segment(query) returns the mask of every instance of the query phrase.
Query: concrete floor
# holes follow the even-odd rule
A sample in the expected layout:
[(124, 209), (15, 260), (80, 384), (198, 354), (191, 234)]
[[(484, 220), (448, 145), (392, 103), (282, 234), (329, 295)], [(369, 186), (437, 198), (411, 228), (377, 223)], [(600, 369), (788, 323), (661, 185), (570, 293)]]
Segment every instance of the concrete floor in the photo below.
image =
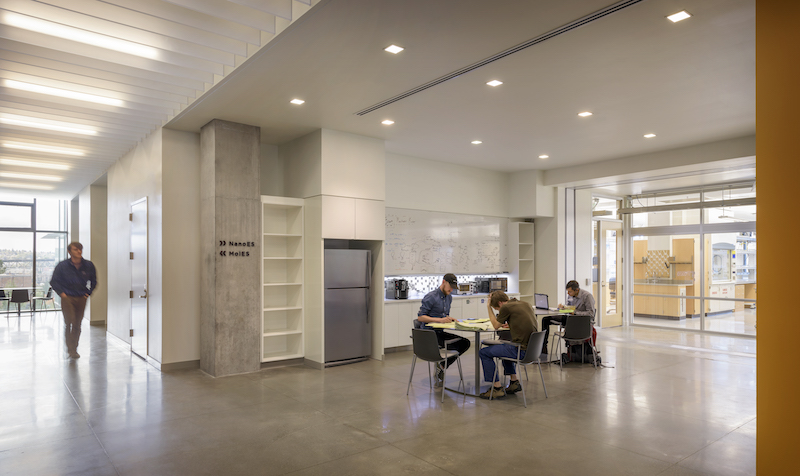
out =
[[(253, 475), (257, 474), (336, 475), (404, 474), (479, 475), (491, 474), (600, 475), (755, 475), (756, 417), (756, 365), (754, 340), (641, 328), (601, 329), (598, 343), (605, 363), (615, 368), (593, 369), (591, 365), (543, 368), (549, 396), (546, 400), (535, 368), (526, 386), (530, 405), (524, 409), (521, 394), (492, 402), (447, 392), (444, 401), (428, 387), (425, 365), (418, 365), (410, 396), (405, 395), (411, 356), (408, 351), (389, 354), (384, 362), (372, 361), (318, 371), (303, 367), (283, 367), (246, 375), (214, 379), (197, 370), (162, 373), (106, 340), (104, 330), (85, 325), (77, 361), (65, 359), (61, 313), (49, 312), (0, 319), (0, 440), (0, 474), (29, 475), (77, 474), (86, 475)], [(471, 357), (468, 353), (464, 373), (471, 373)]]

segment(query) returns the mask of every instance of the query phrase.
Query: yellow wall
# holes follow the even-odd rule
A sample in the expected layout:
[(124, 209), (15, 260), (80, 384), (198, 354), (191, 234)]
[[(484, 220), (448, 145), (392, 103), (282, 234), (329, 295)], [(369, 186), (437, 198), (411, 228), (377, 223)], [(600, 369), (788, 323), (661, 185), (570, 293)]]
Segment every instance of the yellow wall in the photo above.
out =
[(800, 377), (796, 368), (796, 336), (800, 335), (800, 316), (795, 306), (786, 304), (796, 300), (798, 291), (792, 283), (800, 267), (800, 255), (796, 250), (800, 227), (797, 209), (800, 178), (800, 142), (798, 131), (800, 123), (800, 62), (797, 55), (800, 50), (800, 2), (783, 0), (756, 0), (756, 59), (757, 189), (758, 283), (758, 355), (757, 470), (759, 475), (800, 474), (800, 458), (798, 454), (800, 423)]

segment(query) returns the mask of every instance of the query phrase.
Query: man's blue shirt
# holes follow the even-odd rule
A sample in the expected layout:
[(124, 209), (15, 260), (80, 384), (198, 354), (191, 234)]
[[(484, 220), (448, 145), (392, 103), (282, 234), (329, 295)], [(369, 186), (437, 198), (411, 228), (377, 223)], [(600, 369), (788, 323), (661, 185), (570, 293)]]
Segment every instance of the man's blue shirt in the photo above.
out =
[(69, 296), (79, 296), (90, 295), (97, 284), (96, 272), (95, 267), (92, 262), (82, 258), (80, 269), (76, 268), (69, 258), (59, 263), (54, 270), (50, 284), (58, 295), (65, 293)]
[(437, 288), (430, 292), (422, 299), (420, 309), (418, 312), (418, 316), (426, 315), (430, 317), (440, 318), (449, 316), (452, 300), (452, 295), (447, 295), (439, 288)]

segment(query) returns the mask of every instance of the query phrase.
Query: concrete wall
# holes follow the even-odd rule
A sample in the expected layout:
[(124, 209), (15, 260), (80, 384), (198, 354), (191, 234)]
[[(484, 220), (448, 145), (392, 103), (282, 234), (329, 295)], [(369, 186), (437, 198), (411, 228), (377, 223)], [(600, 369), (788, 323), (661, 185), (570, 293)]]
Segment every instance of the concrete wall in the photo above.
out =
[(131, 278), (129, 254), (130, 250), (130, 223), (128, 219), (131, 203), (144, 197), (148, 197), (148, 326), (149, 356), (160, 362), (162, 361), (162, 302), (164, 298), (162, 275), (163, 267), (163, 225), (162, 212), (163, 206), (162, 183), (162, 128), (148, 136), (108, 169), (108, 229), (113, 231), (108, 235), (108, 269), (113, 270), (108, 277), (108, 309), (107, 332), (130, 344), (130, 300), (129, 295)]
[(385, 173), (386, 207), (445, 212), (501, 217), (507, 217), (509, 206), (509, 175), (505, 173), (406, 156), (387, 153)]

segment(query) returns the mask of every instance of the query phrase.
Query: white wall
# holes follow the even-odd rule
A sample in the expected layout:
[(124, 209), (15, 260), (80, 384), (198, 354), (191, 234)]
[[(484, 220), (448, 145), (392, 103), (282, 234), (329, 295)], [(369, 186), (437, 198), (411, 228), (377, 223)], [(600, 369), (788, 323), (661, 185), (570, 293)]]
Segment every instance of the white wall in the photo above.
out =
[(284, 185), (285, 169), (284, 164), (279, 155), (279, 147), (272, 145), (260, 144), (260, 165), (261, 195), (278, 196), (284, 196)]
[(509, 217), (522, 218), (553, 217), (555, 208), (554, 195), (554, 187), (544, 185), (544, 171), (538, 170), (528, 170), (509, 174), (510, 183), (509, 192)]
[(505, 173), (406, 156), (387, 153), (385, 173), (386, 207), (445, 212), (501, 217), (508, 217), (509, 203), (509, 175)]
[[(79, 241), (83, 246), (83, 257), (91, 261), (92, 259), (92, 242), (91, 229), (92, 225), (91, 204), (91, 186), (86, 186), (78, 195), (78, 235), (81, 239), (74, 239), (70, 241)], [(92, 298), (87, 302), (84, 315), (92, 321)]]
[(353, 134), (323, 129), (322, 134), (321, 167), (321, 191), (322, 195), (377, 200), (385, 200), (385, 182), (385, 153), (383, 140), (371, 138)]
[(163, 341), (162, 364), (200, 360), (200, 247), (200, 134), (168, 130), (163, 130), (162, 146), (163, 156), (163, 286), (163, 306), (162, 311)]
[(575, 193), (575, 235), (576, 240), (575, 255), (575, 276), (566, 276), (567, 281), (574, 279), (578, 281), (582, 289), (592, 292), (592, 194), (590, 190), (577, 190)]
[(102, 185), (91, 185), (91, 237), (92, 249), (91, 260), (95, 266), (98, 276), (98, 286), (94, 291), (90, 300), (92, 309), (91, 315), (91, 322), (101, 323), (107, 320), (108, 293), (107, 278), (108, 271), (107, 260), (107, 187)]
[(162, 358), (162, 301), (164, 296), (162, 277), (162, 222), (162, 129), (158, 129), (141, 141), (129, 152), (108, 169), (108, 227), (111, 232), (108, 236), (108, 269), (113, 270), (108, 277), (108, 311), (107, 332), (126, 342), (130, 342), (129, 332), (130, 328), (130, 223), (128, 219), (131, 203), (144, 197), (148, 197), (148, 327), (149, 355), (160, 362)]
[(552, 304), (563, 303), (565, 294), (566, 277), (565, 268), (565, 233), (563, 217), (565, 205), (563, 188), (558, 188), (553, 191), (554, 196), (553, 200), (556, 205), (553, 218), (534, 218), (534, 231), (535, 275), (534, 280), (536, 293), (548, 294)]
[(288, 197), (305, 198), (320, 195), (322, 191), (322, 166), (321, 162), (322, 138), (322, 131), (318, 130), (279, 147), (279, 156), (284, 168), (284, 195)]

